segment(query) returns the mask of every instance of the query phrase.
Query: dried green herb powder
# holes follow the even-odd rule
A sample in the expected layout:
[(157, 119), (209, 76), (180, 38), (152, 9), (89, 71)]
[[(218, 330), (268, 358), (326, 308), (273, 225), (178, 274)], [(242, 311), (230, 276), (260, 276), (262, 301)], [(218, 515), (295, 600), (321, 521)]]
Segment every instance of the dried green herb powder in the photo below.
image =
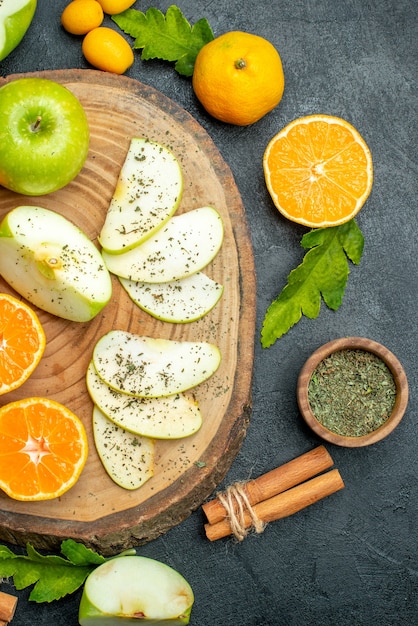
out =
[(394, 379), (387, 365), (375, 354), (359, 349), (345, 349), (331, 354), (320, 362), (312, 374), (308, 389), (308, 399), (313, 413), (318, 421), (330, 431), (343, 436), (362, 436), (374, 431), (382, 425), (391, 415), (395, 403), (396, 393), (396, 387)]

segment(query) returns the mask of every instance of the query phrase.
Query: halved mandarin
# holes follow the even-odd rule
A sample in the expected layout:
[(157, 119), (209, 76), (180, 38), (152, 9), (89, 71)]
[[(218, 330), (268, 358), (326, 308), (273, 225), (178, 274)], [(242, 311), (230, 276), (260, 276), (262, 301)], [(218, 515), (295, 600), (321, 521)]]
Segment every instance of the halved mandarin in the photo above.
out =
[(46, 342), (45, 333), (36, 313), (27, 305), (11, 295), (2, 293), (0, 297), (0, 395), (7, 393), (21, 386), (33, 372), (39, 363), (45, 350)]
[(264, 153), (263, 164), (267, 188), (277, 209), (289, 220), (314, 228), (334, 226), (347, 222), (357, 214), (365, 202), (371, 191), (373, 180), (373, 169), (371, 153), (365, 141), (353, 126), (341, 118), (325, 115), (312, 115), (294, 120), (278, 133), (269, 143)]
[(80, 419), (67, 408), (54, 400), (37, 397), (33, 397), (9, 403), (0, 408), (0, 488), (13, 499), (24, 501), (48, 500), (59, 497), (71, 488), (77, 481), (87, 460), (88, 446), (86, 431)]

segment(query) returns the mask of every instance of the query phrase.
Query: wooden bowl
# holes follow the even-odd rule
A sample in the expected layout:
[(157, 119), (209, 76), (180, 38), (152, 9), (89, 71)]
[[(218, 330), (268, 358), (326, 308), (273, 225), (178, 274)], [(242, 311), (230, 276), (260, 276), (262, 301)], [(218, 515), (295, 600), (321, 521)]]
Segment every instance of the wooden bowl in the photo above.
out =
[[(408, 401), (408, 383), (403, 367), (393, 353), (382, 345), (370, 339), (358, 337), (345, 337), (328, 342), (315, 351), (307, 360), (300, 373), (297, 385), (297, 402), (303, 418), (310, 428), (323, 439), (336, 445), (347, 447), (361, 447), (376, 443), (390, 434), (400, 422), (405, 412)], [(308, 389), (312, 374), (323, 359), (334, 353), (346, 349), (358, 349), (372, 353), (381, 359), (388, 367), (393, 377), (396, 388), (396, 399), (391, 415), (380, 427), (367, 434), (359, 436), (346, 436), (333, 432), (320, 423), (314, 414), (310, 405), (308, 395)]]

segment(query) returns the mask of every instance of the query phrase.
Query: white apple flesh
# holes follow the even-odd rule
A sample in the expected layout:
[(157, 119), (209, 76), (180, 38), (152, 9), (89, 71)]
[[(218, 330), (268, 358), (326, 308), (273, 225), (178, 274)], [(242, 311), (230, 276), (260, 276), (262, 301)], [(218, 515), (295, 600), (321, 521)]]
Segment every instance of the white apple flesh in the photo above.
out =
[(93, 432), (96, 449), (106, 472), (115, 483), (124, 489), (131, 490), (137, 489), (153, 476), (154, 466), (154, 442), (149, 438), (140, 436), (125, 430), (111, 421), (95, 406), (93, 410)]
[(151, 283), (137, 282), (122, 278), (118, 278), (132, 300), (143, 310), (159, 320), (172, 323), (189, 323), (202, 318), (213, 309), (223, 294), (223, 286), (201, 272), (196, 273), (179, 280), (162, 283)]
[(27, 77), (13, 80), (0, 87), (0, 185), (23, 195), (36, 196), (50, 193), (63, 187), (76, 177), (82, 168), (87, 157), (89, 145), (89, 127), (85, 112), (80, 102), (74, 94), (64, 86), (54, 81), (36, 77)]
[(217, 254), (222, 244), (224, 231), (222, 219), (219, 213), (212, 207), (200, 207), (189, 212), (171, 217), (166, 224), (142, 244), (122, 254), (110, 254), (103, 252), (103, 257), (109, 271), (121, 277), (134, 281), (153, 283), (158, 283), (181, 279), (200, 271), (210, 263)]
[(177, 439), (190, 436), (199, 430), (202, 424), (202, 416), (197, 401), (181, 393), (165, 397), (151, 398), (144, 398), (136, 397), (116, 391), (107, 385), (98, 375), (91, 361), (87, 370), (86, 380), (88, 391), (93, 402), (106, 416), (118, 426), (135, 434), (156, 439)]
[(112, 287), (110, 275), (104, 265), (100, 252), (82, 231), (71, 222), (56, 212), (41, 207), (27, 206), (20, 206), (9, 212), (0, 224), (0, 274), (7, 283), (29, 302), (43, 310), (62, 318), (79, 322), (86, 322), (95, 317), (109, 301), (112, 293)]
[(110, 560), (97, 567), (87, 578), (84, 587), (79, 609), (79, 626), (124, 626), (131, 624), (146, 626), (185, 626), (189, 623), (194, 597), (192, 589), (183, 576), (172, 568), (156, 560), (140, 556), (121, 556)]
[(133, 248), (149, 237), (165, 223), (175, 212), (182, 196), (183, 180), (181, 169), (178, 161), (172, 152), (163, 146), (144, 138), (132, 138), (124, 164), (121, 169), (118, 180), (99, 238), (101, 244), (104, 250), (117, 254)]
[(127, 394), (142, 397), (164, 397), (188, 390), (207, 380), (218, 369), (221, 359), (220, 351), (216, 346), (207, 342), (179, 341), (141, 336), (122, 330), (112, 330), (100, 338), (94, 347), (92, 360), (99, 376), (112, 388)]
[(37, 0), (1, 0), (0, 5), (0, 61), (7, 57), (19, 44), (28, 30), (34, 16), (37, 4)]

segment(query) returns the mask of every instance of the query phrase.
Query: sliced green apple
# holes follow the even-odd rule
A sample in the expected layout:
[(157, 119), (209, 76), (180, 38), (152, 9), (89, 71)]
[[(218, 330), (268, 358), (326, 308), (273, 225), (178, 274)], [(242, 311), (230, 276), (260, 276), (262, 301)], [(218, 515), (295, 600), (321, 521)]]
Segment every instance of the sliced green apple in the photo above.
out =
[(98, 374), (111, 388), (133, 396), (146, 397), (163, 397), (186, 391), (207, 380), (219, 367), (221, 357), (219, 349), (214, 345), (207, 342), (180, 341), (142, 336), (122, 330), (112, 330), (100, 338), (94, 347), (92, 360)]
[(95, 317), (109, 301), (112, 293), (111, 279), (99, 251), (83, 232), (71, 222), (59, 214), (45, 208), (30, 206), (20, 206), (9, 212), (0, 224), (0, 273), (6, 282), (31, 303), (40, 308), (59, 317), (74, 321), (83, 322), (88, 321)]
[(168, 148), (144, 138), (133, 138), (120, 174), (99, 238), (101, 244), (104, 250), (116, 254), (133, 248), (149, 237), (162, 226), (175, 212), (182, 196), (183, 182), (182, 172), (178, 161), (175, 156)]
[(222, 219), (219, 213), (212, 207), (200, 207), (189, 212), (171, 217), (166, 224), (151, 237), (140, 245), (122, 254), (115, 255), (103, 252), (103, 257), (108, 270), (120, 277), (135, 281), (154, 283), (166, 282), (180, 279), (198, 272), (211, 262), (218, 252), (222, 244), (224, 231)]
[(93, 434), (96, 448), (105, 470), (114, 482), (125, 489), (132, 490), (137, 489), (152, 477), (154, 469), (154, 443), (152, 439), (136, 435), (120, 427), (106, 417), (98, 407), (94, 405), (93, 412)]
[(88, 391), (93, 402), (107, 417), (118, 426), (135, 434), (156, 439), (176, 439), (190, 436), (199, 430), (202, 424), (202, 416), (197, 402), (192, 398), (180, 393), (165, 397), (151, 398), (140, 398), (116, 391), (107, 385), (98, 375), (92, 362), (88, 365), (86, 380)]
[(141, 624), (141, 626), (185, 626), (189, 623), (194, 597), (193, 591), (189, 584), (179, 572), (161, 562), (143, 556), (121, 556), (112, 559), (98, 566), (86, 579), (79, 608), (79, 626), (125, 626), (129, 624)]
[(37, 0), (0, 0), (0, 61), (6, 57), (19, 45), (31, 23), (36, 10)]
[(175, 323), (188, 323), (200, 319), (213, 309), (223, 294), (223, 286), (201, 272), (196, 273), (179, 280), (162, 283), (148, 283), (133, 281), (119, 277), (120, 282), (132, 300), (143, 310), (159, 320)]

